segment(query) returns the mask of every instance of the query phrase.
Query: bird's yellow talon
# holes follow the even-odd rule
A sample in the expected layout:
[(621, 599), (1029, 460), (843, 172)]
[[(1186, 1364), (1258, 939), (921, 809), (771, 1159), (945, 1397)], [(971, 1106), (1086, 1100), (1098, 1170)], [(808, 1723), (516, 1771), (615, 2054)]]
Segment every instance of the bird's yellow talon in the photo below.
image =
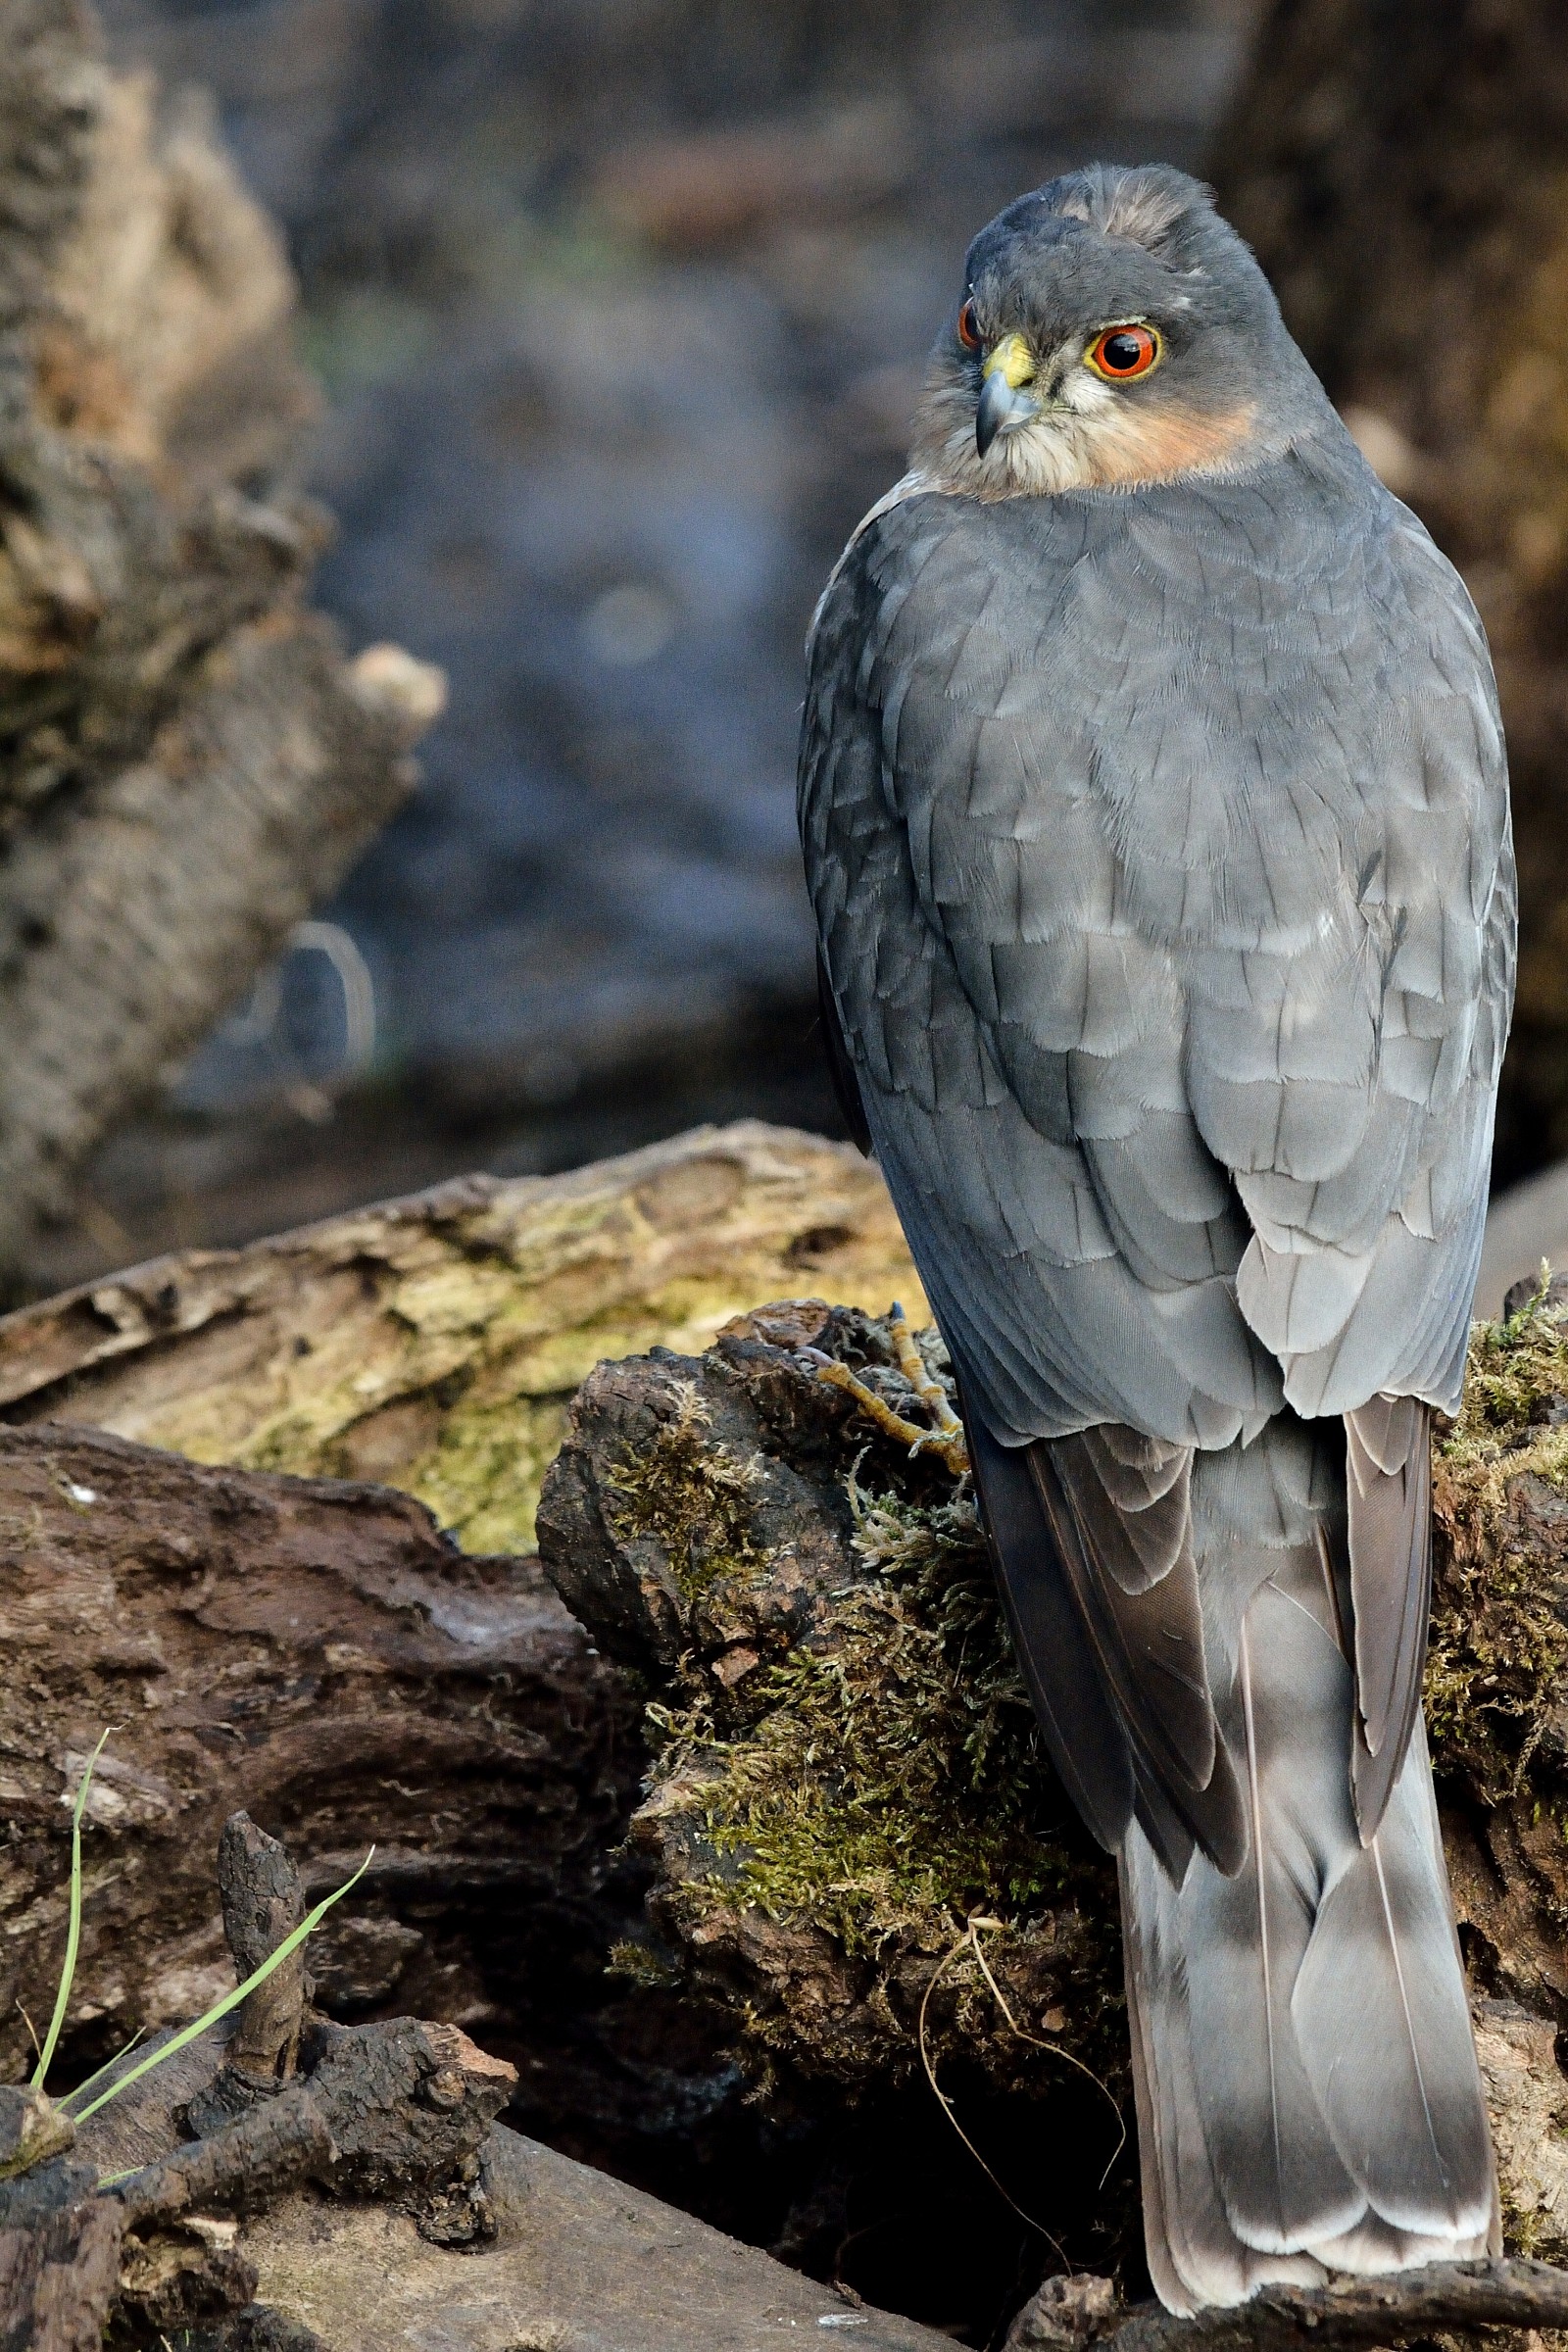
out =
[(936, 1427), (921, 1427), (901, 1414), (840, 1362), (818, 1364), (815, 1376), (824, 1383), (838, 1387), (854, 1398), (859, 1410), (885, 1434), (907, 1446), (910, 1452), (934, 1451), (956, 1479), (967, 1475), (970, 1465), (962, 1425), (949, 1404), (945, 1394), (927, 1371), (900, 1307), (893, 1310), (893, 1337), (902, 1372), (932, 1414)]

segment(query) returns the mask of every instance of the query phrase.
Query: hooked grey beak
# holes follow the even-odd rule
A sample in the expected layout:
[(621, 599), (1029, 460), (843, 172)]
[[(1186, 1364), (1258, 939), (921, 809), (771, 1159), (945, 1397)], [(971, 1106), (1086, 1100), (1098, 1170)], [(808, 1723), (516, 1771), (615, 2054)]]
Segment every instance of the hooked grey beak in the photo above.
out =
[(1000, 367), (987, 376), (982, 387), (976, 414), (975, 436), (977, 453), (982, 460), (995, 440), (1039, 416), (1039, 402), (1028, 389), (1011, 387)]

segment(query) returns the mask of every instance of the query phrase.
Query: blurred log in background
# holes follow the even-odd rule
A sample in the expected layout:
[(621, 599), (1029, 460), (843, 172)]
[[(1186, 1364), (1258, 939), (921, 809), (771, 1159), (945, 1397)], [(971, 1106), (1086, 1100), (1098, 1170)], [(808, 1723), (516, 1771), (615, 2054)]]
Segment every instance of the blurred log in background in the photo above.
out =
[(291, 484), (290, 462), (317, 401), (292, 345), (293, 282), (275, 231), (238, 182), (199, 103), (161, 108), (149, 77), (108, 72), (92, 18), (70, 0), (9, 0), (0, 31), (0, 1280), (17, 1277), (42, 1221), (67, 1205), (69, 1180), (90, 1151), (212, 1027), (413, 786), (408, 748), (440, 706), (439, 674), (387, 646), (347, 663), (329, 623), (304, 610), (303, 593), (328, 519)]
[(1500, 1104), (1496, 1176), (1503, 1184), (1568, 1152), (1568, 902), (1562, 849), (1568, 816), (1563, 753), (1568, 717), (1568, 53), (1561, 12), (1547, 0), (1274, 0), (1214, 153), (1220, 198), (1274, 278), (1289, 322), (1389, 485), (1416, 508), (1464, 575), (1488, 628), (1501, 688), (1512, 776), (1521, 889), (1520, 994)]

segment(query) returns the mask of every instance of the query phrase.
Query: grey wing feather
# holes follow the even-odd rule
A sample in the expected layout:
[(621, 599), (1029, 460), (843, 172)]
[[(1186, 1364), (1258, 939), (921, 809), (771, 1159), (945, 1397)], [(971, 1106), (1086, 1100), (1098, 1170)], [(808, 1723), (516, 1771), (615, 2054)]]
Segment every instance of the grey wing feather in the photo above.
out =
[[(1168, 964), (1122, 924), (1112, 845), (1088, 785), (1084, 745), (1064, 770), (1030, 703), (1039, 636), (1015, 583), (953, 522), (952, 502), (930, 498), (883, 518), (855, 551), (817, 623), (803, 749), (802, 826), (826, 963), (883, 1165), (937, 1291), (950, 1336), (969, 1341), (979, 1406), (1006, 1440), (1062, 1434), (1107, 1417), (1153, 1429), (1177, 1442), (1219, 1443), (1274, 1408), (1279, 1377), (1238, 1314), (1230, 1280), (1246, 1237), (1224, 1179), (1200, 1146), (1184, 1102), (1179, 1065), (1180, 1006)], [(1074, 1334), (1064, 1360), (1038, 1359), (1048, 1332)], [(1083, 528), (1069, 513), (1058, 518), (1067, 567)], [(1160, 1193), (1160, 1153), (1181, 1170), (1181, 1182)]]
[(1304, 1413), (1346, 1412), (1379, 1392), (1413, 1395), (1450, 1411), (1457, 1401), (1486, 1191), (1494, 1096), (1512, 991), (1515, 898), (1500, 723), (1481, 628), (1462, 587), (1420, 528), (1397, 511), (1365, 580), (1377, 637), (1354, 696), (1346, 763), (1363, 760), (1372, 786), (1346, 836), (1362, 844), (1362, 859), (1316, 939), (1264, 938), (1246, 958), (1209, 949), (1197, 975), (1189, 1071), (1204, 1139), (1231, 1166), (1255, 1233), (1237, 1277), (1244, 1313), (1284, 1366), (1286, 1397)]
[(1133, 1763), (1127, 1738), (1103, 1691), (1090, 1645), (1021, 1450), (999, 1447), (977, 1416), (967, 1414), (971, 1458), (996, 1572), (1038, 1716), (1059, 1777), (1087, 1826), (1108, 1851), (1121, 1846), (1136, 1800)]
[[(1118, 1502), (1107, 1485), (1089, 1435), (1025, 1448), (1029, 1467), (1104, 1686), (1112, 1696), (1137, 1767), (1141, 1792), (1155, 1790), (1221, 1870), (1236, 1869), (1247, 1846), (1245, 1822), (1230, 1757), (1219, 1740), (1205, 1668), (1203, 1630), (1187, 1493), (1192, 1453), (1186, 1450), (1178, 1485), (1140, 1508)], [(1157, 1578), (1147, 1572), (1151, 1531), (1139, 1542), (1140, 1523), (1152, 1518), (1171, 1541), (1168, 1564)]]
[(1346, 1415), (1348, 1541), (1358, 1720), (1351, 1763), (1354, 1799), (1362, 1839), (1369, 1842), (1384, 1815), (1418, 1717), (1430, 1614), (1432, 1545), (1430, 1407), (1414, 1398), (1380, 1396)]
[[(1480, 1241), (1491, 1113), (1512, 982), (1513, 893), (1500, 735), (1480, 627), (1457, 580), (1414, 522), (1379, 490), (1363, 496), (1356, 526), (1298, 470), (1255, 485), (1124, 501), (911, 502), (883, 515), (849, 558), (816, 626), (802, 770), (803, 833), (827, 965), (881, 1159), (945, 1332), (967, 1360), (972, 1407), (1006, 1444), (1123, 1423), (1178, 1446), (1215, 1447), (1256, 1431), (1286, 1396), (1305, 1413), (1355, 1413), (1382, 1392), (1452, 1404), (1460, 1373)], [(1419, 1479), (1358, 1495), (1350, 1594), (1364, 1611), (1355, 1657), (1365, 1684), (1355, 1781), (1368, 1836), (1382, 1810), (1414, 1717), (1425, 1568), (1411, 1536)], [(1109, 1525), (1126, 1507), (1101, 1500), (1102, 1542), (1073, 1539), (1074, 1498), (1056, 1477), (1059, 1546), (1101, 1630), (1103, 1672), (1125, 1653)]]

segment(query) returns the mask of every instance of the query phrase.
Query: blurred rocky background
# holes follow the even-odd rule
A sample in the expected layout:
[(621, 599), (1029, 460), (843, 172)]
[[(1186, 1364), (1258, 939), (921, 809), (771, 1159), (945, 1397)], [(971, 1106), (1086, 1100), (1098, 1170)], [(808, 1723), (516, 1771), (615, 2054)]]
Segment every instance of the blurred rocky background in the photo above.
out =
[(793, 770), (803, 634), (819, 585), (857, 516), (900, 470), (912, 397), (970, 233), (1015, 191), (1088, 155), (1203, 164), (1252, 32), (1253, 0), (106, 0), (113, 58), (157, 74), (166, 112), (210, 103), (247, 183), (282, 227), (301, 289), (304, 352), (327, 394), (305, 477), (339, 521), (312, 592), (355, 648), (390, 638), (448, 673), (448, 711), (421, 747), (419, 787), (279, 964), (92, 1164), (76, 1210), (33, 1247), (28, 1287), (42, 1290), (172, 1245), (236, 1240), (479, 1164), (507, 1174), (567, 1165), (705, 1119), (752, 1112), (837, 1131), (813, 1032), (808, 930), (793, 827)]

